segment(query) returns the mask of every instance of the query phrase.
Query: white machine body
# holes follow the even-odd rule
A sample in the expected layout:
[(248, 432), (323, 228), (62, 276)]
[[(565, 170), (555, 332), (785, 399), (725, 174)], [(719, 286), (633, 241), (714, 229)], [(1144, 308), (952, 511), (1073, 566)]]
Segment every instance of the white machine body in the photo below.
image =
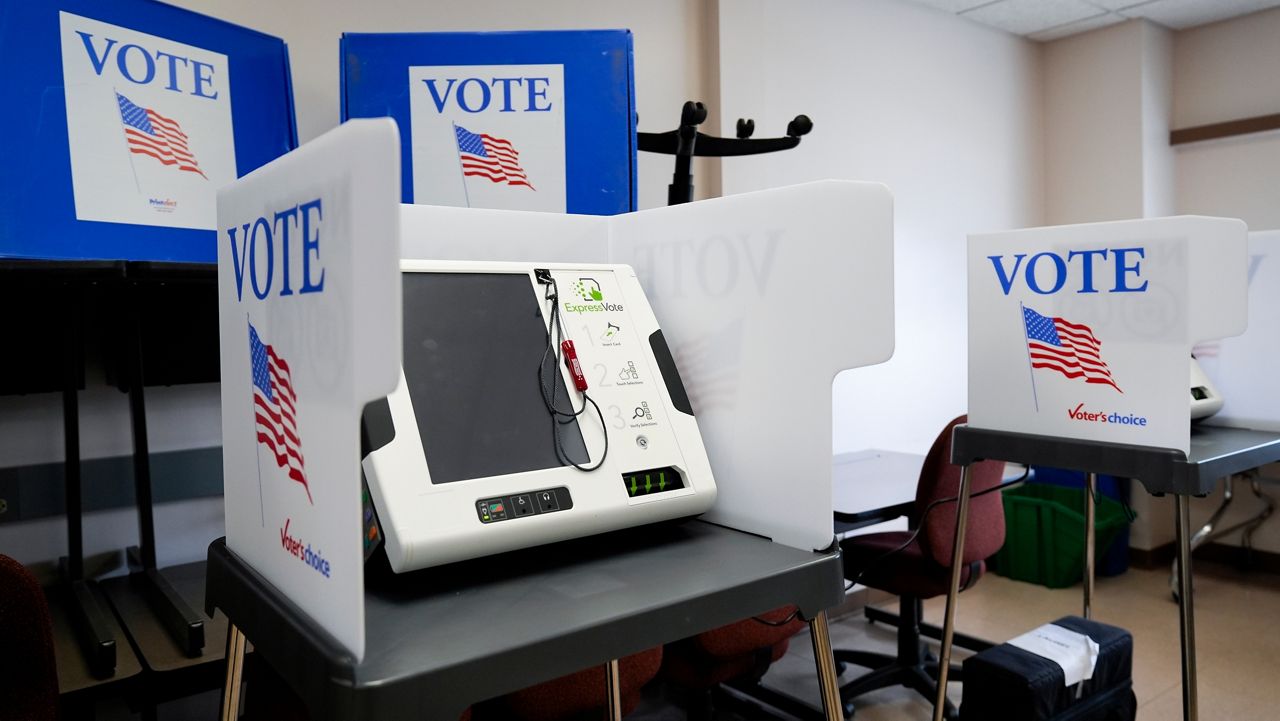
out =
[(1212, 416), (1222, 409), (1224, 402), (1224, 398), (1212, 383), (1194, 356), (1192, 356), (1190, 362), (1190, 416), (1192, 421), (1200, 420)]
[[(430, 261), (403, 261), (405, 352), (400, 382), (386, 401), (392, 428), (362, 462), (393, 571), (404, 572), (530, 546), (703, 513), (714, 503), (717, 489), (697, 424), (657, 321), (630, 266)], [(535, 278), (535, 268), (549, 270), (557, 282), (563, 338), (573, 341), (590, 396), (600, 408), (605, 426), (589, 403), (573, 423), (561, 425), (561, 441), (580, 466), (602, 466), (587, 472), (557, 460), (552, 417), (539, 396), (538, 362), (545, 349), (551, 315), (546, 286)], [(512, 315), (484, 305), (519, 307), (520, 342), (507, 353), (504, 338), (485, 338)], [(556, 406), (583, 410), (585, 401), (563, 362), (554, 365), (562, 393)], [(434, 318), (459, 325), (452, 341), (445, 332), (415, 330), (420, 320)], [(433, 408), (437, 393), (459, 393), (466, 401)], [(537, 329), (523, 327), (540, 319), (542, 347), (532, 348)], [(443, 281), (456, 287), (419, 292), (414, 289)], [(511, 419), (502, 398), (485, 396), (504, 392), (512, 398)], [(502, 352), (494, 353), (478, 348), (491, 339)], [(462, 363), (453, 373), (434, 364)], [(520, 298), (526, 285), (531, 311)], [(466, 346), (459, 357), (450, 345)], [(501, 412), (485, 414), (486, 405)], [(486, 288), (506, 288), (495, 295)]]

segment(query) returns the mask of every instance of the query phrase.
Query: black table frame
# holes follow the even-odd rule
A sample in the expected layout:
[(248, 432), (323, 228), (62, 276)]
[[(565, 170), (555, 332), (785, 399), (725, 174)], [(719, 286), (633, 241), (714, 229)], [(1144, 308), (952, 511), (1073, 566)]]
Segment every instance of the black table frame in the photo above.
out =
[[(314, 719), (456, 719), (469, 705), (595, 665), (605, 664), (612, 718), (618, 718), (616, 659), (793, 603), (810, 625), (825, 714), (830, 719), (843, 719), (825, 611), (843, 602), (844, 580), (839, 545), (820, 553), (792, 549), (749, 534), (696, 520), (681, 524), (653, 526), (513, 552), (400, 576), (372, 573), (366, 583), (366, 655), (360, 663), (219, 539), (209, 548), (206, 611), (222, 610), (230, 620), (222, 719), (233, 719), (238, 711), (242, 656), (246, 641), (308, 705)], [(512, 575), (494, 579), (494, 568)]]
[(121, 362), (124, 377), (122, 389), (129, 394), (136, 504), (139, 515), (140, 545), (126, 550), (139, 585), (147, 594), (151, 607), (189, 657), (199, 657), (204, 645), (203, 619), (187, 605), (157, 567), (152, 494), (144, 394), (143, 328), (138, 288), (149, 285), (205, 283), (215, 295), (216, 265), (108, 260), (62, 261), (0, 258), (0, 281), (43, 290), (51, 285), (60, 289), (57, 311), (63, 323), (61, 358), (63, 365), (62, 395), (65, 448), (65, 481), (68, 554), (62, 562), (62, 574), (71, 594), (71, 617), (82, 639), (81, 648), (95, 677), (111, 677), (116, 665), (117, 643), (104, 616), (107, 612), (87, 585), (83, 565), (83, 513), (78, 394), (84, 383), (85, 333), (82, 308), (89, 288), (96, 287), (121, 299), (125, 310), (118, 322), (125, 339)]
[[(963, 468), (957, 506), (957, 518), (951, 585), (947, 598), (940, 662), (939, 697), (935, 702), (934, 719), (940, 721), (954, 630), (954, 622), (970, 494), (971, 464), (983, 460), (997, 460), (1086, 472), (1091, 476), (1106, 474), (1139, 480), (1150, 494), (1174, 494), (1179, 569), (1183, 715), (1185, 721), (1198, 721), (1193, 599), (1192, 595), (1189, 514), (1189, 497), (1207, 495), (1221, 478), (1280, 460), (1280, 434), (1202, 425), (1192, 427), (1189, 455), (1178, 450), (1062, 438), (977, 428), (965, 425), (954, 428), (951, 461)], [(1086, 514), (1086, 550), (1085, 609), (1089, 612), (1092, 587), (1092, 519), (1089, 507)]]

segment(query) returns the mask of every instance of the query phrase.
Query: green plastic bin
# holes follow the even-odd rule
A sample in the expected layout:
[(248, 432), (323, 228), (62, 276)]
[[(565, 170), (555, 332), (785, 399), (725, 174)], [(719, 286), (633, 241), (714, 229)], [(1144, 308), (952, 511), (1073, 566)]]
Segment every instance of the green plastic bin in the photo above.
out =
[[(1084, 561), (1084, 489), (1050, 485), (1028, 484), (1002, 492), (1007, 532), (1005, 544), (994, 558), (993, 570), (1000, 575), (1053, 588), (1068, 587), (1082, 580)], [(1112, 499), (1099, 496), (1095, 516), (1095, 558), (1102, 558), (1120, 533), (1135, 517), (1131, 509)]]

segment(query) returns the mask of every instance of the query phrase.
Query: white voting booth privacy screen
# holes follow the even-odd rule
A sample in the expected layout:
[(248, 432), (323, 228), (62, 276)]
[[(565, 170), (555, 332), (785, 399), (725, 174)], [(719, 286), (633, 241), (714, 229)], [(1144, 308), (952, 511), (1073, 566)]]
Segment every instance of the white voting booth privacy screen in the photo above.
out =
[(390, 393), (399, 379), (402, 348), (400, 259), (536, 261), (551, 263), (628, 263), (637, 270), (688, 390), (720, 491), (709, 519), (808, 551), (831, 544), (831, 383), (839, 371), (887, 360), (893, 349), (892, 198), (880, 184), (829, 181), (626, 215), (607, 217), (399, 205), (399, 141), (389, 120), (361, 120), (348, 123), (221, 190), (218, 202), (219, 283), (224, 473), (228, 545), (355, 656), (364, 654), (364, 628), (359, 420), (364, 404)]
[(892, 196), (884, 186), (872, 183), (826, 181), (611, 217), (554, 216), (534, 213), (413, 206), (402, 207), (403, 251), (406, 258), (449, 260), (524, 260), (554, 262), (628, 263), (634, 267), (675, 358), (707, 449), (718, 490), (716, 505), (704, 518), (807, 550), (825, 548), (832, 542), (832, 474), (831, 383), (839, 371), (886, 361), (893, 350)]
[(399, 266), (399, 137), (393, 120), (354, 120), (223, 188), (218, 193), (218, 275), (220, 322), (222, 417), (227, 544), (359, 659), (364, 653), (363, 577), (359, 421), (363, 405), (390, 392), (398, 379), (402, 329)]
[(1280, 432), (1280, 374), (1276, 374), (1276, 359), (1280, 357), (1280, 230), (1249, 233), (1248, 290), (1249, 318), (1247, 331), (1241, 336), (1197, 344), (1193, 353), (1224, 400), (1223, 408), (1210, 420), (1211, 424)]
[(1192, 347), (1199, 342), (1237, 335), (1245, 330), (1247, 274), (1246, 226), (1240, 220), (1187, 216), (1029, 229), (969, 236), (969, 423), (976, 427), (1040, 435), (1190, 451), (1188, 363)]

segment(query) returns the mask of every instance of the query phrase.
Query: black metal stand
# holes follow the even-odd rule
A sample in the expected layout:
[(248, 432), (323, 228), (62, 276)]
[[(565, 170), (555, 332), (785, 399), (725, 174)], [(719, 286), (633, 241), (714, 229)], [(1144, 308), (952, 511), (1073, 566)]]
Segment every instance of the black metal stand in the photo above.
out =
[(128, 556), (131, 569), (131, 581), (142, 590), (156, 616), (184, 653), (193, 658), (201, 655), (205, 643), (204, 618), (189, 606), (156, 566), (154, 507), (145, 403), (145, 373), (143, 343), (142, 299), (138, 279), (126, 282), (125, 295), (128, 343), (124, 352), (133, 442), (133, 458), (136, 504), (139, 517), (139, 546), (128, 548)]
[(668, 194), (668, 206), (692, 202), (694, 189), (691, 161), (692, 157), (723, 157), (749, 155), (781, 151), (796, 147), (800, 142), (800, 137), (812, 131), (813, 123), (806, 115), (798, 115), (787, 126), (787, 137), (750, 140), (754, 130), (754, 120), (740, 118), (737, 123), (737, 138), (731, 139), (710, 136), (698, 131), (697, 127), (706, 120), (707, 110), (701, 102), (687, 101), (682, 108), (680, 125), (677, 130), (660, 133), (638, 132), (638, 150), (676, 156), (675, 170)]
[(71, 613), (90, 671), (95, 677), (104, 678), (113, 675), (116, 667), (116, 641), (105, 617), (105, 612), (85, 580), (83, 557), (83, 512), (78, 403), (78, 392), (83, 372), (81, 297), (77, 286), (67, 283), (62, 295), (65, 306), (65, 320), (63, 356), (64, 368), (64, 383), (62, 391), (64, 424), (66, 513), (68, 541), (68, 554), (62, 565), (63, 580), (70, 588)]

